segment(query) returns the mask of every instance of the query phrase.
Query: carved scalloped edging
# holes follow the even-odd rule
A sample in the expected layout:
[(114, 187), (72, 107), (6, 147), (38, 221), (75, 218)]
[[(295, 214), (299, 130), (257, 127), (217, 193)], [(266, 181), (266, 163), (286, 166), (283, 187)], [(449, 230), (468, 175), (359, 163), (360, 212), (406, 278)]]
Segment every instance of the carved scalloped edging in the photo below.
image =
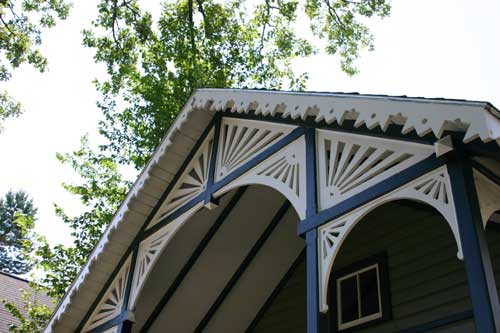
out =
[(473, 175), (477, 193), (483, 225), (486, 228), (488, 222), (491, 216), (498, 210), (500, 210), (500, 186), (495, 183), (478, 171), (474, 169)]
[(426, 203), (435, 208), (444, 218), (450, 227), (456, 242), (458, 251), (456, 256), (462, 260), (463, 256), (461, 241), (458, 226), (453, 198), (451, 191), (451, 184), (446, 166), (442, 166), (413, 181), (354, 210), (336, 219), (329, 222), (318, 228), (318, 260), (319, 272), (318, 276), (319, 296), (319, 307), (321, 312), (326, 313), (328, 310), (327, 297), (329, 277), (336, 257), (344, 241), (350, 232), (363, 217), (376, 208), (388, 202), (396, 200), (407, 199), (414, 200)]
[[(243, 90), (230, 90), (202, 89), (197, 91), (192, 100), (192, 106), (203, 107), (210, 105), (210, 109), (214, 111), (222, 111), (229, 110), (235, 113), (247, 113), (254, 110), (256, 114), (276, 116), (292, 119), (314, 117), (316, 122), (324, 121), (329, 124), (336, 122), (340, 124), (347, 119), (355, 121), (355, 126), (366, 125), (370, 130), (379, 127), (385, 132), (390, 124), (403, 125), (402, 133), (406, 134), (414, 130), (418, 135), (423, 136), (431, 132), (439, 139), (446, 130), (466, 132), (463, 142), (469, 142), (479, 137), (484, 142), (495, 140), (500, 146), (500, 120), (491, 113), (486, 110), (487, 104), (482, 102), (456, 101), (388, 97), (365, 96), (344, 94), (298, 93)], [(480, 107), (484, 112), (477, 112)]]

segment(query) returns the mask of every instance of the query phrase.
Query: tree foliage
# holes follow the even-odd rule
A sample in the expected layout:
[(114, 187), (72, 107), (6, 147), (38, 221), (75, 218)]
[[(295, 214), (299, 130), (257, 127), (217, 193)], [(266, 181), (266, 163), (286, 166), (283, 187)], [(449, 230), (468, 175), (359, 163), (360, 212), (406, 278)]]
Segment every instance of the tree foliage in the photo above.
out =
[(94, 83), (103, 98), (97, 103), (105, 116), (99, 126), (100, 131), (109, 142), (102, 147), (117, 162), (127, 164), (131, 163), (140, 170), (182, 106), (194, 89), (202, 87), (289, 89), (304, 89), (307, 79), (307, 73), (294, 73), (291, 66), (292, 58), (307, 57), (318, 51), (312, 41), (297, 33), (298, 18), (310, 24), (312, 32), (326, 43), (326, 53), (340, 56), (341, 67), (349, 74), (356, 74), (354, 62), (364, 48), (373, 49), (373, 37), (366, 26), (360, 21), (363, 17), (388, 16), (390, 8), (386, 0), (363, 0), (357, 1), (335, 0), (266, 0), (254, 2), (238, 0), (217, 1), (205, 0), (165, 1), (156, 25), (150, 13), (142, 11), (137, 0), (104, 0), (99, 3), (99, 16), (93, 23), (94, 29), (84, 31), (84, 45), (95, 49), (95, 60), (106, 65), (108, 79)]
[[(34, 206), (31, 198), (23, 191), (8, 191), (4, 198), (0, 198), (0, 271), (12, 274), (20, 274), (27, 273), (31, 268), (31, 264), (29, 260), (23, 252), (24, 246), (23, 242), (27, 240), (29, 235), (28, 233), (34, 226), (34, 220), (37, 210)], [(18, 219), (19, 215), (29, 217), (29, 223), (19, 224)]]
[(5, 307), (11, 314), (15, 318), (19, 321), (19, 324), (11, 324), (9, 328), (9, 332), (20, 333), (38, 333), (42, 332), (52, 312), (52, 308), (47, 305), (40, 302), (37, 296), (39, 292), (45, 292), (32, 283), (29, 287), (35, 292), (31, 292), (23, 290), (21, 297), (24, 305), (21, 310), (18, 305), (7, 299), (2, 300), (2, 302)]
[[(33, 66), (40, 72), (44, 72), (47, 67), (47, 60), (40, 51), (39, 47), (42, 41), (41, 32), (42, 28), (50, 28), (54, 26), (58, 19), (66, 19), (68, 15), (70, 7), (69, 3), (65, 0), (0, 0), (0, 82), (4, 82), (10, 79), (12, 75), (12, 71), (23, 63), (27, 63)], [(0, 93), (0, 124), (7, 118), (17, 116), (21, 113), (21, 104), (15, 100), (5, 91)]]
[(306, 87), (308, 73), (295, 73), (292, 69), (293, 58), (311, 56), (319, 50), (314, 41), (298, 34), (296, 26), (304, 20), (310, 25), (312, 34), (321, 39), (328, 54), (339, 56), (342, 69), (351, 76), (357, 72), (354, 64), (362, 49), (373, 49), (373, 37), (361, 19), (375, 16), (384, 17), (389, 14), (390, 6), (386, 0), (304, 0), (264, 0), (258, 1), (228, 0), (224, 1), (202, 0), (165, 1), (157, 18), (141, 8), (138, 0), (100, 0), (98, 7), (99, 13), (91, 28), (83, 32), (84, 45), (95, 50), (95, 61), (106, 65), (107, 79), (94, 82), (102, 97), (97, 103), (103, 114), (98, 128), (106, 142), (96, 151), (91, 149), (86, 138), (82, 142), (82, 148), (71, 154), (59, 155), (61, 161), (71, 166), (82, 179), (81, 185), (64, 185), (66, 189), (78, 196), (88, 209), (84, 214), (74, 217), (67, 216), (60, 207), (56, 207), (57, 214), (73, 229), (74, 244), (70, 247), (58, 246), (51, 248), (42, 237), (32, 237), (36, 264), (47, 272), (40, 282), (50, 287), (51, 296), (61, 297), (90, 253), (130, 186), (120, 174), (120, 165), (141, 169), (187, 99), (194, 89), (201, 87), (289, 89), (300, 90)]

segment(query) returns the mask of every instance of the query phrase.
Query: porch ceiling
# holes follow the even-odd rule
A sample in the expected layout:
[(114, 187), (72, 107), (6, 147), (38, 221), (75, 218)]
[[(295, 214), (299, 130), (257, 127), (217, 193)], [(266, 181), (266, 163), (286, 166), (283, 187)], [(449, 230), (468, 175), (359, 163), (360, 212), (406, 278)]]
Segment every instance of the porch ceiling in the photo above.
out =
[(412, 133), (422, 136), (432, 133), (438, 138), (446, 131), (455, 131), (464, 133), (464, 142), (480, 139), (484, 142), (496, 141), (500, 145), (500, 112), (489, 103), (455, 100), (431, 99), (351, 94), (311, 93), (300, 93), (223, 89), (202, 89), (194, 92), (148, 163), (119, 209), (83, 268), (54, 313), (44, 332), (69, 332), (75, 330), (95, 301), (95, 296), (104, 286), (142, 227), (154, 213), (155, 207), (165, 199), (165, 191), (216, 112), (225, 111), (241, 114), (251, 113), (263, 119), (300, 119), (340, 126), (345, 119), (353, 121), (355, 127), (366, 125), (367, 130), (387, 131), (391, 124), (402, 126), (403, 136)]

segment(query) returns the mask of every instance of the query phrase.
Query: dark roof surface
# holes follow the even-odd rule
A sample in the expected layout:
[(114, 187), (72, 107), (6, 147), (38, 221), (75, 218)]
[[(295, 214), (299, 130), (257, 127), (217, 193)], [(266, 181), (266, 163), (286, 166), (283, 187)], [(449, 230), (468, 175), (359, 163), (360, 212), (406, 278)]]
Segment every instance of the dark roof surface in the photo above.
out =
[[(9, 333), (9, 325), (19, 323), (17, 319), (13, 317), (3, 304), (3, 300), (7, 300), (17, 305), (24, 314), (23, 301), (21, 297), (22, 293), (22, 290), (31, 291), (29, 284), (29, 281), (6, 273), (0, 272), (0, 333)], [(53, 305), (51, 298), (42, 293), (34, 293), (33, 297), (41, 303), (52, 307)]]

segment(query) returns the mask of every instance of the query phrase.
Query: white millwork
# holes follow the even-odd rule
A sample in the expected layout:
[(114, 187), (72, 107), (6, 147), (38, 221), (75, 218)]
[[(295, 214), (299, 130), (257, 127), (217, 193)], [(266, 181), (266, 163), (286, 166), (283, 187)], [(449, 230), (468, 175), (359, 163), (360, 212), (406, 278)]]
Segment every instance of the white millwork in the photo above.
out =
[(474, 170), (473, 173), (480, 209), (482, 219), (484, 227), (486, 227), (488, 221), (493, 214), (498, 210), (500, 210), (500, 186), (499, 186), (481, 173), (480, 171)]
[(135, 267), (132, 285), (128, 308), (133, 309), (151, 270), (154, 266), (160, 255), (166, 247), (169, 242), (184, 223), (200, 209), (203, 207), (203, 202), (201, 202), (173, 221), (158, 230), (150, 236), (142, 241), (139, 246)]
[(318, 228), (318, 251), (319, 279), (319, 300), (320, 311), (324, 313), (328, 311), (327, 299), (328, 283), (334, 261), (343, 243), (350, 232), (363, 217), (377, 207), (390, 201), (405, 199), (411, 199), (429, 204), (442, 214), (448, 223), (452, 231), (456, 241), (458, 250), (457, 255), (458, 259), (463, 259), (462, 249), (453, 199), (451, 192), (450, 179), (445, 165), (389, 193), (374, 200), (369, 203), (354, 210)]
[(102, 298), (93, 312), (82, 330), (83, 333), (87, 332), (100, 325), (114, 318), (120, 314), (122, 310), (128, 282), (128, 278), (131, 265), (131, 259), (132, 255), (130, 255), (125, 262)]
[(300, 218), (304, 220), (306, 209), (306, 174), (305, 151), (305, 138), (302, 136), (277, 152), (217, 192), (216, 191), (215, 196), (219, 196), (229, 191), (234, 188), (251, 184), (260, 184), (272, 187), (281, 193), (291, 202)]
[(171, 213), (201, 193), (206, 189), (207, 184), (213, 138), (213, 129), (194, 155), (175, 185), (152, 220), (148, 227), (149, 228), (157, 223), (161, 217), (167, 213)]
[(294, 129), (294, 126), (283, 125), (260, 121), (245, 120), (230, 118), (223, 118), (221, 123), (220, 136), (218, 146), (215, 180), (218, 181), (226, 176), (260, 152), (269, 147)]
[(364, 190), (425, 159), (434, 153), (434, 146), (366, 136), (361, 135), (321, 130), (317, 130), (317, 141), (319, 208), (324, 209), (331, 207)]
[(189, 105), (193, 108), (209, 107), (209, 110), (218, 112), (229, 110), (236, 113), (248, 113), (254, 110), (256, 114), (271, 115), (276, 118), (298, 118), (305, 119), (312, 116), (316, 122), (324, 121), (328, 124), (337, 123), (341, 125), (345, 120), (355, 121), (355, 127), (366, 125), (369, 130), (379, 127), (384, 133), (391, 124), (403, 126), (402, 133), (407, 134), (414, 130), (420, 137), (432, 132), (439, 138), (447, 131), (465, 132), (463, 142), (469, 142), (477, 138), (485, 142), (496, 140), (500, 145), (500, 130), (499, 111), (485, 102), (457, 101), (438, 99), (428, 99), (405, 97), (379, 96), (325, 93), (272, 92), (266, 91), (200, 89), (193, 95)]
[(117, 326), (115, 326), (111, 328), (101, 333), (118, 333), (119, 327)]

